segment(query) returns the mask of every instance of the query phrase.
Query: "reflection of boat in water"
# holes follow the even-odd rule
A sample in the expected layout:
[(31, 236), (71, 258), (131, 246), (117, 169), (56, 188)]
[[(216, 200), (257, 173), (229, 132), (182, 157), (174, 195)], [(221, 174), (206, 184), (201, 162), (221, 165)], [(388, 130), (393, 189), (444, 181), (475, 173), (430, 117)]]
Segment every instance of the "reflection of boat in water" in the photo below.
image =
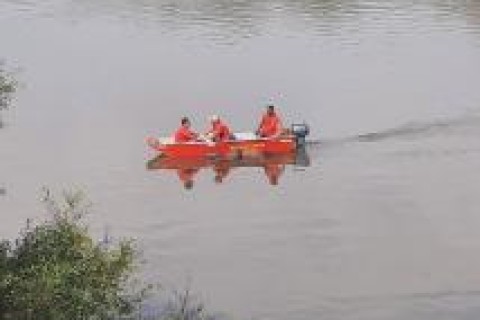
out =
[(214, 181), (221, 184), (235, 168), (263, 168), (263, 171), (271, 185), (277, 185), (287, 165), (291, 165), (297, 167), (307, 167), (311, 164), (307, 153), (305, 147), (301, 147), (288, 152), (272, 155), (252, 155), (248, 156), (244, 155), (231, 158), (213, 157), (197, 157), (177, 158), (167, 157), (161, 154), (147, 162), (147, 169), (152, 170), (161, 170), (174, 171), (187, 190), (193, 187), (195, 177), (203, 169), (211, 169), (214, 174)]

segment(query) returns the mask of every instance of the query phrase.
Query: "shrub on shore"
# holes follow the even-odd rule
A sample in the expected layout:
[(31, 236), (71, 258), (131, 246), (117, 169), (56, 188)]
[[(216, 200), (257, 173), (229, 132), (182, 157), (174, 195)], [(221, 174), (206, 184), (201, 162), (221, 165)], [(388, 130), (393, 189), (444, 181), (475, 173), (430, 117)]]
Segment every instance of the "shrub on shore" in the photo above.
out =
[(32, 227), (29, 222), (16, 241), (3, 241), (0, 245), (0, 319), (53, 319), (57, 320), (84, 319), (112, 319), (124, 315), (134, 314), (138, 309), (146, 291), (141, 289), (132, 290), (130, 283), (136, 264), (134, 243), (129, 240), (122, 240), (116, 245), (107, 245), (93, 240), (82, 220), (87, 210), (81, 193), (66, 193), (61, 204), (47, 194), (45, 199), (52, 217), (45, 222)]

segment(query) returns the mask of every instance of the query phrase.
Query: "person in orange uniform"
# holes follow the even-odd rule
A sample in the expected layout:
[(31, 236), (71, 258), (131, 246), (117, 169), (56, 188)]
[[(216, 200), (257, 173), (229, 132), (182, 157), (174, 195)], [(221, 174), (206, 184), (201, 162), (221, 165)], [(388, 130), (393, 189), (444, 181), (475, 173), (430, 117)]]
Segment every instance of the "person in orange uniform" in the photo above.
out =
[(274, 164), (268, 164), (268, 163), (264, 165), (264, 170), (267, 177), (271, 185), (278, 185), (278, 182), (280, 177), (284, 171), (285, 167), (286, 166), (282, 164), (278, 164), (272, 163)]
[(215, 174), (214, 181), (219, 184), (222, 183), (229, 173), (230, 171), (231, 166), (230, 165), (230, 161), (218, 161), (220, 162), (216, 162), (213, 166), (213, 170)]
[(194, 178), (200, 169), (198, 168), (186, 168), (182, 169), (177, 169), (177, 173), (180, 180), (183, 184), (185, 189), (188, 190), (192, 189), (194, 184)]
[(257, 135), (264, 138), (271, 138), (278, 137), (282, 132), (282, 124), (279, 115), (275, 112), (275, 108), (272, 104), (267, 107), (267, 112), (263, 115), (260, 123), (256, 132)]
[(220, 142), (228, 140), (232, 139), (231, 138), (231, 132), (229, 128), (217, 115), (214, 115), (210, 117), (211, 127), (209, 131), (207, 133), (207, 137), (211, 138), (212, 141), (216, 142)]
[(179, 143), (193, 141), (197, 140), (198, 136), (198, 134), (190, 129), (191, 124), (190, 123), (189, 119), (187, 117), (183, 117), (181, 120), (181, 125), (179, 129), (174, 133), (174, 138), (175, 142)]

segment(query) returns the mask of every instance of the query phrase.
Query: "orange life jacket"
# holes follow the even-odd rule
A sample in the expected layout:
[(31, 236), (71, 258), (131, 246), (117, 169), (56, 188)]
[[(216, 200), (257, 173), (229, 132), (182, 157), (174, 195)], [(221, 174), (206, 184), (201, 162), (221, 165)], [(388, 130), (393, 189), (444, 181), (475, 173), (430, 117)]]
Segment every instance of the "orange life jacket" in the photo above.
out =
[(179, 143), (193, 141), (196, 139), (197, 135), (197, 134), (188, 128), (182, 126), (175, 132), (174, 137), (175, 142)]
[(280, 134), (282, 130), (282, 126), (281, 121), (278, 115), (275, 112), (272, 116), (267, 113), (262, 117), (261, 122), (259, 128), (259, 132), (260, 136), (265, 137), (271, 137)]
[(212, 129), (210, 131), (213, 135), (213, 140), (218, 142), (219, 141), (224, 141), (229, 140), (231, 135), (231, 131), (230, 130), (226, 124), (220, 121), (218, 121), (212, 125)]

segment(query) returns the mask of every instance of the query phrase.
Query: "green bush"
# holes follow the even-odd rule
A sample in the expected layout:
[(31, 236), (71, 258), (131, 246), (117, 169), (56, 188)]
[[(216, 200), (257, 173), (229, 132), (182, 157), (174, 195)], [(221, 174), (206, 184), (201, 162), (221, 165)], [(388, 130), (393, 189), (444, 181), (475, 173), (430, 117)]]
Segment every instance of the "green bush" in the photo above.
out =
[(47, 193), (45, 200), (52, 217), (45, 222), (32, 227), (28, 222), (25, 229), (15, 241), (4, 241), (0, 243), (0, 319), (53, 319), (57, 320), (86, 319), (113, 319), (121, 316), (134, 314), (138, 309), (145, 294), (145, 289), (132, 289), (132, 276), (136, 266), (136, 250), (131, 240), (123, 240), (115, 245), (108, 245), (93, 240), (83, 222), (84, 216), (88, 210), (81, 193), (65, 193), (62, 203), (57, 202)]

